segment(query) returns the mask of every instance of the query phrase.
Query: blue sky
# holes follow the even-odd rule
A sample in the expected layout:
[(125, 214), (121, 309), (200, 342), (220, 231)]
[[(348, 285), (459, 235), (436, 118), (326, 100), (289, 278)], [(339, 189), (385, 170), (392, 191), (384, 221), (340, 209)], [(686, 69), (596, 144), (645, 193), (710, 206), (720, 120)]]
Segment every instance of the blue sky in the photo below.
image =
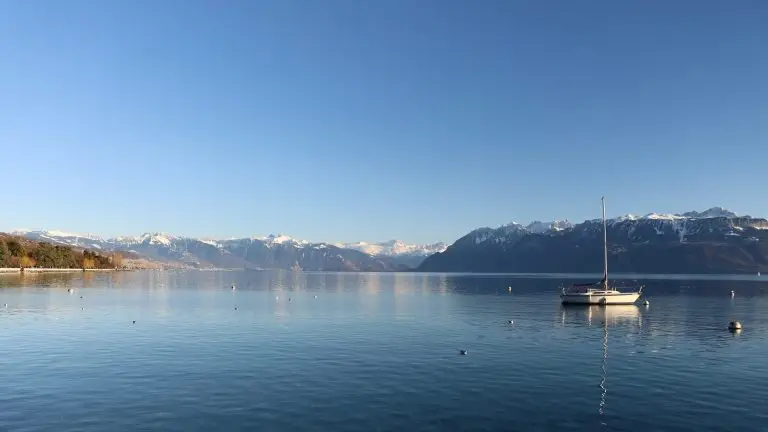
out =
[(0, 228), (53, 228), (113, 235), (160, 231), (197, 236), (248, 236), (280, 232), (315, 241), (377, 241), (397, 238), (413, 242), (452, 241), (477, 226), (567, 218), (576, 221), (600, 216), (599, 195), (607, 195), (609, 214), (687, 211), (721, 205), (741, 213), (768, 216), (764, 194), (768, 180), (768, 2), (760, 1), (457, 1), (447, 0), (212, 1), (50, 2), (0, 1), (0, 147), (3, 157)]

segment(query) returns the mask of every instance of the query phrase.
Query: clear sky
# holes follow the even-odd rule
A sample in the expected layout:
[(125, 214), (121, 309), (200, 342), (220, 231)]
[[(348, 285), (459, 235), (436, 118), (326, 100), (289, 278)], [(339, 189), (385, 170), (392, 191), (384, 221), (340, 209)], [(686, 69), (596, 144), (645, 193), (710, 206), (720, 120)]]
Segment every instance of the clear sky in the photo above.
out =
[(396, 238), (412, 242), (452, 241), (475, 227), (567, 218), (573, 221), (600, 217), (599, 197), (606, 194), (609, 214), (695, 211), (718, 205), (746, 214), (768, 216), (768, 7), (765, 0), (548, 1), (528, 0), (455, 1), (451, 0), (77, 1), (8, 0), (0, 2), (0, 148), (2, 156), (0, 228), (60, 229), (109, 235), (162, 231), (183, 235), (225, 237), (282, 233), (314, 241), (378, 241)]

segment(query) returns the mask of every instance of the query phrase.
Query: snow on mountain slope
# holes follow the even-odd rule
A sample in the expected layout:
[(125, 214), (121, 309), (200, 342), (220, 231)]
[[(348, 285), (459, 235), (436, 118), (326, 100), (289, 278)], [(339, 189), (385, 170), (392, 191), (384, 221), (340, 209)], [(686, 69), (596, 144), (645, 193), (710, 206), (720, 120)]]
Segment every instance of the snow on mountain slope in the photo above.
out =
[(283, 234), (279, 234), (275, 235), (271, 233), (269, 236), (263, 237), (257, 237), (252, 239), (262, 241), (269, 245), (293, 244), (296, 245), (308, 245), (310, 242), (303, 240), (298, 240), (291, 237)]
[(408, 244), (400, 240), (391, 240), (386, 242), (372, 243), (363, 242), (349, 243), (337, 243), (334, 245), (341, 248), (357, 250), (371, 255), (396, 256), (408, 255), (419, 256), (425, 256), (444, 251), (448, 246), (444, 243), (440, 242), (431, 244)]
[(680, 214), (657, 213), (653, 212), (641, 217), (629, 214), (608, 220), (615, 222), (619, 222), (627, 220), (638, 220), (642, 219), (655, 220), (674, 220), (697, 219), (722, 218), (726, 218), (731, 219), (739, 217), (737, 214), (721, 207), (714, 207), (700, 212), (696, 211), (691, 211)]
[[(637, 229), (650, 229), (658, 235), (671, 234), (677, 237), (680, 242), (685, 242), (689, 236), (698, 234), (703, 230), (715, 229), (712, 224), (720, 223), (726, 225), (730, 236), (740, 236), (744, 226), (756, 229), (764, 229), (761, 220), (751, 218), (747, 216), (739, 216), (735, 213), (721, 207), (713, 207), (700, 212), (694, 211), (679, 214), (649, 213), (643, 216), (637, 216), (630, 214), (608, 219), (608, 225), (626, 231), (631, 238)], [(545, 235), (556, 235), (576, 229), (585, 230), (596, 230), (601, 229), (602, 219), (591, 219), (579, 224), (574, 224), (568, 221), (541, 222), (536, 220), (525, 226), (515, 222), (495, 228), (480, 228), (472, 231), (455, 242), (454, 245), (482, 245), (487, 243), (510, 244), (516, 243), (522, 236), (530, 234)]]
[[(160, 260), (176, 260), (180, 262), (193, 264), (226, 262), (234, 266), (242, 257), (233, 256), (235, 250), (251, 254), (256, 254), (254, 247), (263, 249), (265, 254), (279, 254), (289, 250), (323, 251), (333, 249), (351, 250), (375, 257), (387, 257), (407, 266), (413, 266), (425, 257), (447, 250), (446, 243), (420, 244), (411, 244), (398, 240), (382, 242), (328, 243), (309, 242), (281, 234), (237, 239), (196, 238), (176, 236), (161, 232), (147, 233), (137, 236), (122, 236), (106, 239), (96, 234), (81, 234), (58, 230), (41, 230), (19, 229), (10, 232), (30, 239), (95, 250), (131, 251)], [(609, 226), (624, 232), (630, 238), (646, 239), (648, 234), (659, 236), (674, 236), (684, 243), (690, 236), (726, 229), (729, 237), (752, 236), (745, 229), (768, 230), (768, 224), (759, 220), (739, 216), (735, 213), (721, 207), (713, 207), (700, 212), (694, 211), (678, 214), (649, 213), (644, 216), (624, 215), (609, 220)], [(525, 225), (514, 222), (495, 228), (481, 228), (474, 230), (455, 242), (471, 247), (480, 247), (486, 243), (504, 247), (514, 244), (522, 237), (531, 234), (547, 236), (559, 236), (577, 229), (587, 231), (601, 229), (600, 219), (593, 219), (580, 224), (574, 224), (566, 220), (547, 222), (535, 221)]]
[(281, 234), (256, 237), (223, 240), (208, 238), (201, 239), (177, 236), (161, 232), (147, 233), (137, 236), (121, 236), (107, 239), (93, 235), (83, 235), (61, 231), (23, 229), (12, 233), (34, 240), (96, 250), (132, 252), (149, 259), (174, 266), (240, 268), (254, 265), (266, 268), (299, 268), (339, 270), (350, 270), (354, 269), (376, 271), (413, 268), (429, 254), (446, 249), (446, 244), (422, 245), (412, 245), (399, 241), (394, 241), (372, 244), (360, 242), (347, 247), (324, 243), (312, 243)]
[(25, 237), (32, 240), (55, 243), (74, 247), (94, 249), (102, 249), (107, 248), (107, 242), (102, 237), (95, 234), (82, 234), (56, 230), (41, 230), (17, 229), (9, 232), (11, 234)]
[(546, 222), (536, 221), (532, 222), (526, 227), (529, 232), (536, 234), (541, 234), (555, 231), (560, 231), (574, 227), (573, 224), (566, 220), (564, 221), (560, 221)]
[(731, 219), (738, 217), (736, 213), (721, 207), (713, 207), (702, 212), (698, 212), (694, 211), (684, 213), (680, 216), (697, 219), (704, 218), (716, 218), (723, 217)]

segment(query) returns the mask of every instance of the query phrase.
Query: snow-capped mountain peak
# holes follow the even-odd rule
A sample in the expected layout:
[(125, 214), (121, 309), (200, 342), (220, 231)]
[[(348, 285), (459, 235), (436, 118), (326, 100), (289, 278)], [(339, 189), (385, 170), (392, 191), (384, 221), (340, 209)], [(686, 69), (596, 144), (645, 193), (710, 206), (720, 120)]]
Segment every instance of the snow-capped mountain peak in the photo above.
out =
[(692, 211), (681, 213), (658, 213), (652, 212), (640, 217), (631, 214), (623, 215), (609, 220), (613, 222), (620, 222), (630, 220), (665, 220), (670, 221), (690, 219), (704, 219), (725, 217), (731, 219), (739, 216), (735, 213), (721, 207), (713, 207), (700, 212), (696, 211)]
[(679, 215), (673, 214), (666, 214), (650, 213), (644, 216), (643, 215), (643, 219), (656, 220), (672, 220), (685, 219), (685, 217)]
[(723, 217), (731, 219), (739, 216), (735, 213), (722, 207), (716, 206), (718, 207), (712, 207), (706, 210), (699, 212), (693, 211), (684, 213), (680, 216), (697, 219), (710, 218), (716, 218)]
[(277, 245), (286, 243), (290, 243), (300, 245), (305, 245), (310, 243), (304, 240), (298, 240), (291, 237), (283, 234), (279, 234), (275, 235), (271, 234), (265, 237), (255, 237), (252, 239), (262, 241), (269, 245)]
[(120, 236), (108, 239), (108, 242), (114, 243), (122, 245), (143, 244), (165, 245), (168, 246), (178, 237), (165, 233), (155, 232), (157, 233), (145, 233), (139, 236)]
[(10, 234), (22, 236), (35, 235), (45, 238), (45, 237), (54, 238), (65, 238), (80, 239), (98, 241), (104, 241), (103, 237), (95, 234), (87, 233), (76, 233), (58, 230), (42, 230), (20, 229), (10, 230)]
[(559, 221), (555, 221), (549, 222), (534, 221), (527, 225), (526, 228), (529, 232), (536, 234), (544, 234), (544, 233), (561, 231), (572, 227), (574, 225), (567, 220)]
[(10, 231), (10, 234), (21, 236), (32, 240), (62, 244), (75, 247), (94, 249), (102, 249), (106, 242), (101, 236), (94, 234), (83, 234), (57, 230), (43, 230), (18, 229)]
[(337, 243), (334, 245), (341, 248), (357, 250), (372, 255), (396, 256), (409, 255), (424, 256), (443, 251), (447, 248), (446, 244), (441, 242), (430, 244), (408, 244), (400, 240), (390, 240), (390, 241), (375, 243), (360, 242), (352, 243)]

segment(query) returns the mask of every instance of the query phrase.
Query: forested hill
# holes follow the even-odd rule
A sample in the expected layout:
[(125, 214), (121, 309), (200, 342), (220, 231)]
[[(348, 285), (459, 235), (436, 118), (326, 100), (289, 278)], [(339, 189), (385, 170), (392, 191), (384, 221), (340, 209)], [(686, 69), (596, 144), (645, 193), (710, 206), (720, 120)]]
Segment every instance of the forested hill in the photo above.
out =
[(103, 269), (122, 267), (122, 255), (118, 253), (113, 253), (105, 255), (87, 250), (80, 250), (65, 246), (27, 240), (21, 237), (0, 233), (0, 267), (13, 267), (68, 268)]

